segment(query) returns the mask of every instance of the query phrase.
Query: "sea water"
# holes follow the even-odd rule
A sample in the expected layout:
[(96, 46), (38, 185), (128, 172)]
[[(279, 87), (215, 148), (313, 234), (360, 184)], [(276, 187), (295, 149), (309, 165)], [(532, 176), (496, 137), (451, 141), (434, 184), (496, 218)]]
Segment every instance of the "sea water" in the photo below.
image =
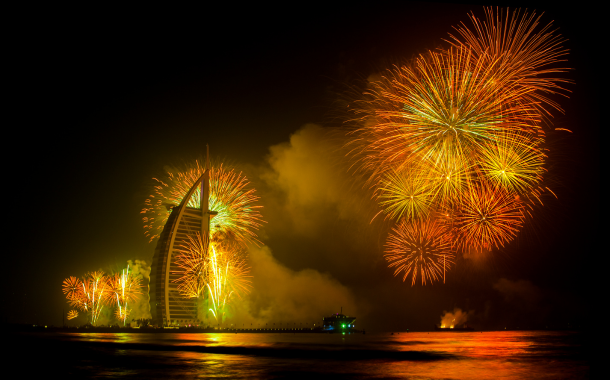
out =
[(185, 379), (214, 377), (260, 379), (305, 377), (314, 379), (320, 377), (344, 378), (469, 379), (577, 379), (590, 377), (590, 360), (583, 333), (574, 332), (527, 331), (501, 331), (497, 332), (434, 332), (359, 334), (263, 334), (139, 333), (14, 333), (9, 338), (11, 350), (5, 368), (19, 368), (21, 376), (59, 376), (63, 378), (143, 378), (150, 379), (173, 378)]

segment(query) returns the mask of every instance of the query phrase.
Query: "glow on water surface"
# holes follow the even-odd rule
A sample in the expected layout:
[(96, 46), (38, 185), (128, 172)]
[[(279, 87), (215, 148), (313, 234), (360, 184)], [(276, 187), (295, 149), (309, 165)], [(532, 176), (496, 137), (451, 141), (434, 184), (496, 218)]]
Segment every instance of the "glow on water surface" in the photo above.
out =
[(266, 378), (289, 377), (297, 374), (310, 376), (327, 375), (361, 378), (465, 378), (478, 379), (501, 378), (589, 378), (589, 361), (585, 355), (582, 334), (570, 332), (547, 332), (503, 331), (499, 332), (447, 333), (443, 332), (383, 334), (213, 334), (168, 333), (156, 334), (141, 333), (101, 334), (59, 334), (36, 337), (39, 342), (38, 347), (60, 344), (65, 355), (73, 360), (61, 362), (65, 371), (81, 377), (116, 376), (130, 378), (163, 378), (169, 376), (184, 378), (212, 377), (247, 378)]

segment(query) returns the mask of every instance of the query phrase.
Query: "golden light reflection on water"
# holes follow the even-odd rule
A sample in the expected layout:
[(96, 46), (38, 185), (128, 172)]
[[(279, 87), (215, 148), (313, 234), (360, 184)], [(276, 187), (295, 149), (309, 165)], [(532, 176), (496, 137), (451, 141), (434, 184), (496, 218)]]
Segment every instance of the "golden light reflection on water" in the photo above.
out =
[(549, 353), (553, 348), (535, 341), (543, 335), (551, 336), (563, 333), (531, 332), (478, 332), (466, 333), (462, 332), (406, 333), (397, 335), (393, 342), (388, 342), (397, 349), (404, 350), (443, 352), (454, 355), (454, 359), (430, 362), (415, 361), (411, 362), (398, 361), (386, 363), (383, 373), (389, 376), (409, 376), (418, 375), (439, 378), (468, 378), (473, 379), (516, 378), (566, 378), (581, 377), (587, 370), (586, 363), (561, 366), (563, 370), (558, 370), (558, 363)]
[[(487, 379), (496, 378), (566, 378), (581, 377), (588, 372), (588, 362), (582, 359), (578, 361), (562, 350), (562, 343), (573, 352), (574, 347), (562, 341), (570, 337), (564, 333), (541, 332), (447, 332), (351, 335), (327, 334), (203, 334), (181, 333), (141, 334), (72, 334), (77, 338), (88, 341), (123, 343), (129, 348), (129, 343), (138, 343), (138, 353), (116, 348), (116, 355), (132, 356), (136, 360), (149, 360), (155, 363), (170, 363), (174, 366), (171, 375), (189, 378), (203, 376), (248, 377), (261, 378), (289, 373), (311, 374), (345, 374), (368, 377), (403, 377)], [(148, 344), (155, 347), (166, 346), (167, 350), (145, 351)], [(163, 374), (139, 372), (141, 376), (157, 378)], [(424, 357), (408, 356), (413, 352), (417, 354), (425, 353)], [(397, 351), (405, 356), (396, 356)]]

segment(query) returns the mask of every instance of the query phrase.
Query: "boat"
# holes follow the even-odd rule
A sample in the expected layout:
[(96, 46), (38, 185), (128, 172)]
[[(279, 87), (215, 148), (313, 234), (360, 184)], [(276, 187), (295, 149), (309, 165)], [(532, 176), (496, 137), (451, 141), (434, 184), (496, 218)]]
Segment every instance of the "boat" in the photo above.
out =
[(361, 332), (355, 329), (356, 325), (355, 324), (356, 317), (349, 316), (342, 314), (342, 306), (340, 313), (335, 313), (327, 317), (323, 317), (323, 322), (322, 331), (331, 333), (332, 332)]

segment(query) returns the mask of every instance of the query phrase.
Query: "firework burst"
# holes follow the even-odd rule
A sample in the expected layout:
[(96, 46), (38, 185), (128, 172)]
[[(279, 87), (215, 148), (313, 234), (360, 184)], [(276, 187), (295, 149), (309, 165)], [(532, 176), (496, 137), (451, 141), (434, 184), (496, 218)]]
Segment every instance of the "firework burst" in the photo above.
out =
[(225, 315), (228, 306), (235, 297), (241, 298), (241, 294), (249, 292), (250, 284), (249, 266), (247, 264), (247, 257), (242, 245), (230, 239), (214, 240), (209, 242), (198, 234), (195, 238), (189, 236), (187, 246), (181, 250), (176, 262), (181, 269), (173, 273), (180, 275), (174, 282), (178, 283), (178, 289), (182, 295), (188, 298), (200, 298), (207, 301), (209, 309), (217, 323), (221, 323)]
[(482, 184), (471, 189), (466, 196), (457, 218), (456, 227), (459, 238), (459, 243), (463, 251), (471, 247), (477, 251), (490, 250), (501, 247), (512, 240), (522, 226), (524, 218), (523, 205), (518, 196), (486, 184)]
[(70, 310), (67, 314), (67, 319), (70, 320), (74, 319), (78, 317), (78, 311), (76, 310)]
[(141, 277), (133, 275), (129, 270), (129, 265), (127, 269), (108, 278), (108, 289), (107, 302), (111, 304), (115, 303), (117, 307), (115, 314), (120, 321), (125, 325), (130, 310), (127, 306), (136, 301), (142, 293), (141, 290)]
[(419, 275), (422, 285), (445, 278), (445, 272), (453, 266), (455, 256), (446, 226), (434, 220), (426, 219), (409, 223), (402, 221), (394, 228), (385, 245), (385, 256), (390, 268), (395, 268), (394, 276), (402, 275), (403, 282), (411, 275), (411, 285), (415, 284)]
[(541, 147), (542, 143), (542, 139), (538, 138), (528, 138), (522, 135), (512, 135), (514, 136), (500, 137), (495, 141), (488, 143), (480, 153), (480, 169), (490, 182), (497, 186), (516, 194), (524, 194), (531, 191), (534, 187), (542, 181), (542, 175), (545, 171), (543, 166), (546, 155)]
[(511, 92), (501, 83), (492, 83), (489, 77), (494, 75), (482, 63), (481, 59), (476, 60), (467, 48), (453, 48), (445, 52), (432, 52), (419, 56), (412, 65), (396, 67), (386, 72), (380, 81), (371, 83), (371, 87), (365, 94), (365, 99), (359, 102), (356, 112), (360, 114), (364, 125), (351, 133), (357, 136), (353, 143), (358, 146), (353, 151), (359, 159), (361, 168), (371, 173), (369, 183), (374, 186), (388, 170), (401, 170), (406, 167), (436, 167), (448, 170), (462, 172), (473, 166), (473, 157), (487, 142), (496, 140), (498, 133), (505, 129), (517, 131), (530, 128), (526, 121), (531, 121), (530, 109), (519, 101), (519, 93)]
[(450, 34), (450, 42), (453, 46), (470, 50), (474, 56), (481, 60), (484, 65), (492, 69), (499, 81), (520, 94), (522, 104), (527, 104), (535, 109), (541, 114), (550, 115), (549, 107), (562, 111), (560, 105), (546, 96), (546, 94), (556, 94), (565, 95), (568, 91), (562, 86), (572, 81), (555, 75), (568, 72), (569, 68), (556, 66), (557, 63), (566, 61), (568, 50), (561, 45), (566, 41), (552, 29), (552, 22), (539, 28), (541, 15), (537, 16), (535, 12), (529, 14), (518, 9), (513, 11), (485, 8), (485, 21), (480, 20), (472, 14), (469, 15), (472, 25), (470, 29), (463, 23), (456, 29), (457, 35)]
[[(209, 210), (217, 212), (210, 227), (212, 236), (219, 235), (225, 235), (245, 244), (251, 242), (260, 243), (256, 237), (256, 231), (263, 221), (259, 210), (263, 206), (255, 205), (259, 198), (245, 176), (240, 172), (226, 168), (222, 165), (210, 168), (210, 193)], [(169, 210), (181, 203), (183, 198), (196, 180), (201, 177), (205, 169), (196, 162), (195, 166), (183, 171), (178, 172), (168, 171), (166, 178), (161, 180), (154, 178), (157, 182), (153, 192), (145, 202), (145, 208), (142, 210), (145, 232), (151, 241), (159, 236), (169, 216)], [(200, 191), (196, 190), (194, 194), (187, 204), (188, 207), (200, 208)]]
[(544, 124), (550, 122), (551, 110), (563, 111), (548, 95), (567, 93), (563, 85), (571, 81), (556, 76), (569, 70), (556, 65), (564, 60), (568, 50), (562, 47), (563, 40), (549, 25), (540, 27), (540, 16), (519, 11), (510, 12), (486, 8), (484, 22), (470, 15), (473, 27), (469, 29), (463, 24), (456, 28), (457, 34), (450, 36), (448, 48), (425, 52), (408, 64), (396, 65), (379, 76), (352, 106), (354, 128), (349, 133), (348, 154), (355, 162), (354, 167), (360, 170), (387, 218), (401, 220), (388, 239), (386, 257), (397, 274), (404, 273), (403, 281), (411, 274), (413, 284), (419, 273), (423, 282), (438, 278), (438, 268), (433, 254), (417, 256), (415, 252), (425, 239), (429, 228), (443, 226), (444, 242), (463, 252), (498, 249), (513, 240), (536, 203), (542, 204), (541, 194), (552, 191), (542, 185), (546, 156)]
[(206, 289), (208, 273), (209, 258), (208, 251), (208, 242), (206, 238), (198, 233), (195, 238), (189, 235), (185, 247), (180, 248), (180, 252), (176, 259), (176, 264), (182, 269), (174, 273), (181, 275), (173, 281), (178, 284), (178, 291), (184, 296), (188, 298), (195, 298), (203, 295)]
[(209, 312), (210, 310), (218, 324), (222, 322), (226, 312), (226, 306), (234, 295), (240, 297), (240, 292), (248, 292), (250, 287), (249, 274), (249, 268), (246, 263), (246, 260), (235, 252), (218, 247), (218, 251), (212, 243), (209, 258), (209, 280), (206, 285), (210, 302)]
[(108, 279), (103, 271), (95, 271), (87, 274), (82, 280), (74, 277), (67, 278), (63, 283), (63, 291), (66, 296), (68, 302), (71, 306), (86, 312), (90, 315), (90, 324), (95, 325), (104, 305), (107, 301)]
[(62, 290), (66, 297), (69, 301), (76, 298), (80, 297), (80, 293), (82, 289), (82, 281), (74, 276), (72, 276), (64, 280)]
[(427, 217), (429, 213), (433, 198), (433, 193), (430, 184), (426, 179), (424, 175), (414, 170), (404, 170), (401, 172), (391, 172), (387, 174), (381, 184), (377, 197), (380, 205), (384, 211), (390, 218), (398, 220), (402, 218), (409, 220), (413, 220)]

